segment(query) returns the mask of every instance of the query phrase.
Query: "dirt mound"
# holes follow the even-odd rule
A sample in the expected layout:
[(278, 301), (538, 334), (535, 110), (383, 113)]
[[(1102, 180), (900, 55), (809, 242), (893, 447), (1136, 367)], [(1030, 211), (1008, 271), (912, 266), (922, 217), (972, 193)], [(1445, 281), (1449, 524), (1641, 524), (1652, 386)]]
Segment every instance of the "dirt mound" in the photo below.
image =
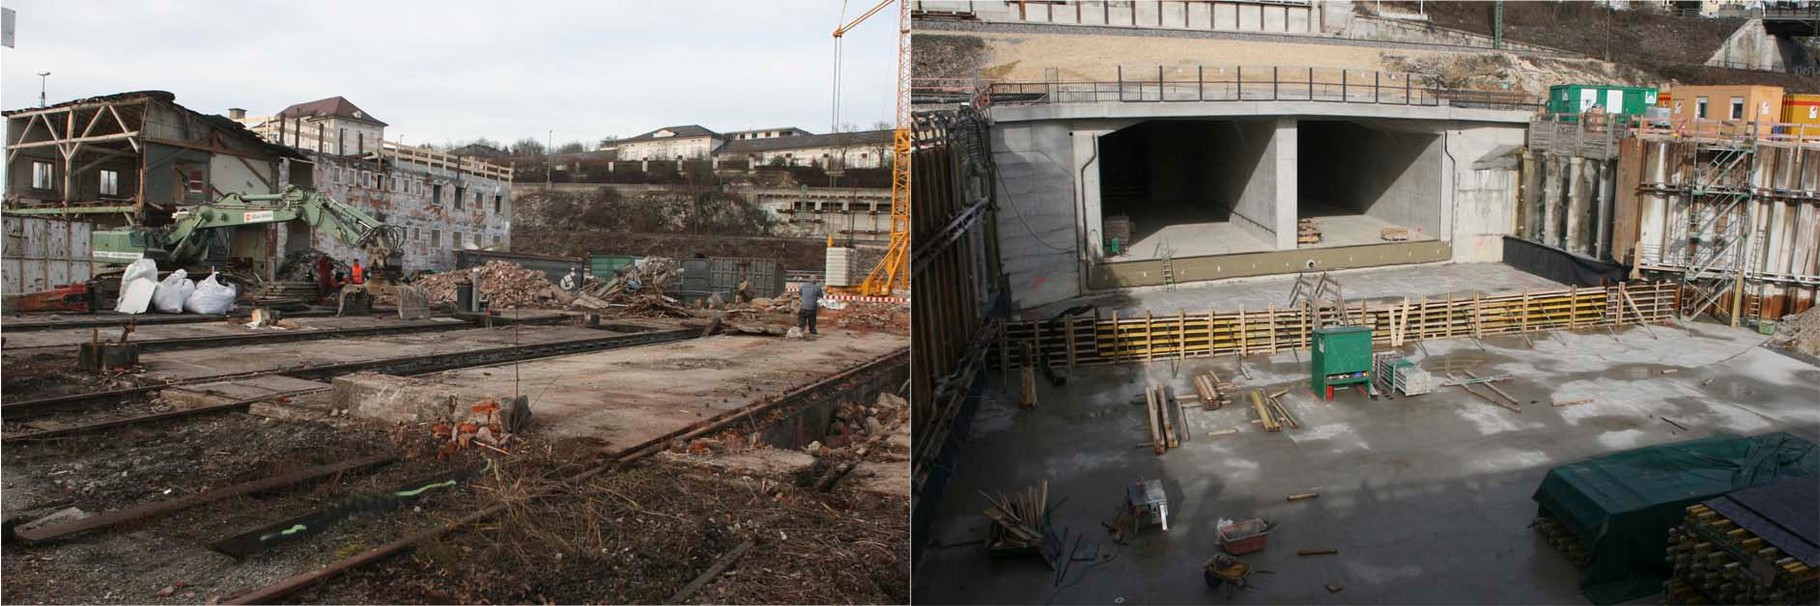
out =
[(1800, 314), (1784, 317), (1777, 325), (1775, 341), (1788, 350), (1811, 356), (1820, 355), (1820, 308), (1814, 308)]

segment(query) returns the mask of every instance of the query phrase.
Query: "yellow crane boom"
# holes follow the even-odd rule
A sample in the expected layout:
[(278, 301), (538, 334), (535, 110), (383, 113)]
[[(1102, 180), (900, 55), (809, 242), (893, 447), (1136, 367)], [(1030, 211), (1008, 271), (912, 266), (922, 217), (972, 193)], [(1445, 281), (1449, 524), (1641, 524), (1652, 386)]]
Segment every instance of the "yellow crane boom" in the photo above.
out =
[(910, 278), (909, 272), (911, 165), (910, 101), (911, 35), (910, 5), (908, 0), (883, 0), (850, 22), (835, 28), (833, 35), (837, 41), (836, 54), (835, 115), (838, 126), (839, 96), (839, 40), (846, 33), (894, 2), (899, 6), (898, 38), (898, 60), (895, 96), (896, 101), (891, 172), (891, 225), (886, 255), (858, 286), (846, 290), (858, 294), (872, 296), (889, 296), (901, 291), (908, 293)]

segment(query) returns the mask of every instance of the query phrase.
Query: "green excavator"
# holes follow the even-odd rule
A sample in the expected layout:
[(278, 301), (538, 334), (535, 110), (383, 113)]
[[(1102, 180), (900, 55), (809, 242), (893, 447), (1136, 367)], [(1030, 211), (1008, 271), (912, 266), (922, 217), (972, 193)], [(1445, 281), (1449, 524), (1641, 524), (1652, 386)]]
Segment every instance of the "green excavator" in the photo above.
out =
[(366, 283), (344, 285), (338, 297), (341, 313), (365, 313), (377, 295), (391, 294), (397, 302), (401, 317), (418, 317), (427, 307), (427, 297), (421, 289), (400, 283), (404, 229), (385, 224), (362, 210), (337, 201), (316, 191), (292, 186), (277, 194), (228, 194), (215, 201), (198, 205), (179, 215), (173, 224), (160, 227), (133, 226), (92, 232), (92, 259), (99, 265), (123, 266), (147, 257), (164, 269), (190, 268), (202, 262), (215, 229), (301, 221), (331, 234), (339, 241), (363, 250), (367, 254)]

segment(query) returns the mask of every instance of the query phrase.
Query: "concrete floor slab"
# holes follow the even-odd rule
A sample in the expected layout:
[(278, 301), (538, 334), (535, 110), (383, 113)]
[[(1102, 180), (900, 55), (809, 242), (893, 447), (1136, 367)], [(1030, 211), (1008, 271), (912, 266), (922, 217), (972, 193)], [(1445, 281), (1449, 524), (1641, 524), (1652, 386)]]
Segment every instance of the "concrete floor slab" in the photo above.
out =
[(368, 360), (451, 353), (535, 343), (553, 343), (601, 338), (622, 333), (576, 326), (515, 326), (489, 329), (485, 328), (286, 343), (144, 353), (140, 358), (147, 379), (180, 379)]
[[(509, 365), (456, 370), (413, 377), (408, 383), (396, 383), (382, 374), (373, 379), (388, 382), (385, 387), (411, 391), (410, 399), (433, 400), (453, 397), (462, 402), (511, 398), (516, 393), (528, 394), (540, 433), (558, 437), (585, 437), (604, 441), (609, 448), (631, 447), (722, 412), (742, 408), (810, 384), (844, 370), (902, 350), (909, 344), (903, 335), (831, 329), (815, 340), (801, 341), (765, 337), (717, 336), (679, 342), (562, 356)], [(362, 380), (366, 377), (344, 377), (340, 380)]]
[(1397, 225), (1370, 215), (1354, 214), (1343, 214), (1312, 217), (1314, 224), (1321, 234), (1320, 242), (1312, 244), (1299, 244), (1297, 248), (1319, 248), (1376, 244), (1388, 242), (1382, 238), (1382, 229), (1389, 227), (1408, 227), (1409, 241), (1431, 241), (1436, 239), (1422, 232), (1416, 227)]
[(1128, 245), (1122, 255), (1108, 259), (1113, 262), (1164, 258), (1166, 252), (1175, 258), (1267, 251), (1275, 249), (1272, 244), (1260, 238), (1252, 232), (1232, 222), (1207, 222), (1168, 225), (1151, 233)]
[[(301, 331), (329, 331), (387, 326), (410, 327), (431, 325), (440, 326), (461, 326), (467, 322), (451, 318), (434, 318), (422, 320), (402, 321), (395, 318), (376, 318), (368, 316), (348, 317), (309, 317), (292, 319), (298, 326), (294, 329), (261, 328), (255, 329), (244, 326), (245, 319), (225, 320), (197, 323), (149, 325), (136, 327), (128, 340), (137, 341), (208, 337)], [(36, 348), (55, 348), (73, 351), (78, 344), (89, 342), (96, 333), (90, 329), (69, 329), (65, 330), (20, 331), (8, 332), (0, 339), (0, 345), (8, 354), (27, 353)], [(120, 328), (98, 328), (100, 338), (117, 340), (122, 332)]]
[[(1499, 263), (1472, 263), (1372, 268), (1332, 271), (1329, 275), (1341, 283), (1343, 293), (1348, 301), (1399, 301), (1407, 297), (1485, 294), (1564, 289), (1568, 286)], [(1297, 277), (1292, 274), (1177, 285), (1173, 290), (1166, 287), (1143, 287), (1067, 300), (1025, 311), (1027, 317), (1044, 317), (1066, 308), (1085, 303), (1099, 306), (1103, 316), (1114, 309), (1124, 314), (1148, 311), (1173, 313), (1178, 310), (1231, 312), (1243, 307), (1249, 311), (1287, 305)]]
[[(932, 524), (932, 541), (917, 563), (916, 603), (1185, 603), (1219, 599), (1200, 582), (1200, 565), (1214, 553), (1216, 520), (1264, 517), (1279, 521), (1267, 549), (1244, 560), (1275, 573), (1255, 578), (1262, 590), (1238, 594), (1232, 603), (1581, 603), (1577, 570), (1527, 527), (1537, 511), (1531, 496), (1548, 468), (1598, 454), (1725, 433), (1754, 434), (1784, 430), (1820, 440), (1820, 409), (1814, 403), (1820, 368), (1758, 346), (1763, 336), (1710, 323), (1686, 328), (1628, 328), (1617, 331), (1534, 335), (1532, 344), (1519, 337), (1429, 342), (1409, 354), (1431, 372), (1470, 367), (1477, 374), (1511, 373), (1499, 386), (1523, 403), (1521, 414), (1494, 406), (1454, 387), (1420, 397), (1373, 401), (1352, 391), (1322, 404), (1308, 388), (1303, 351), (1246, 359), (1252, 378), (1244, 380), (1234, 357), (1084, 368), (1061, 389), (1039, 384), (1039, 407), (1021, 412), (1001, 376), (983, 401)], [(1099, 544), (1101, 564), (1078, 563), (1058, 588), (1052, 572), (1036, 557), (990, 558), (978, 544), (948, 547), (983, 537), (985, 501), (974, 491), (1016, 489), (1048, 478), (1052, 502), (1067, 497), (1054, 522)], [(1188, 411), (1190, 442), (1160, 457), (1133, 446), (1148, 439), (1142, 407), (1128, 404), (1150, 382), (1171, 384), (1186, 392), (1188, 376), (1208, 368), (1246, 388), (1289, 389), (1283, 403), (1303, 422), (1303, 429), (1268, 434), (1252, 422), (1246, 407)], [(1126, 546), (1114, 545), (1099, 523), (1111, 518), (1128, 483), (1161, 478), (1175, 510), (1168, 533), (1150, 531)], [(1296, 557), (1296, 549), (1339, 548), (1338, 556)], [(1288, 503), (1287, 494), (1319, 491), (1316, 499)], [(1556, 409), (1549, 402), (1581, 398), (1592, 402)], [(1337, 595), (1322, 588), (1330, 580), (1346, 585)], [(1208, 436), (1224, 428), (1238, 428), (1236, 435)]]

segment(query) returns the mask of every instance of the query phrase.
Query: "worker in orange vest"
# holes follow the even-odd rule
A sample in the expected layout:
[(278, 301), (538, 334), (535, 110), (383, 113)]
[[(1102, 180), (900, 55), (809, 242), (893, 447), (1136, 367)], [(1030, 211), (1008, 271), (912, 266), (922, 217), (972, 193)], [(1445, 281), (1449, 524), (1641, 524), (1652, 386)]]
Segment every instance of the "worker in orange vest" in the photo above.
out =
[(351, 272), (351, 278), (350, 283), (357, 285), (364, 284), (364, 271), (358, 259), (353, 261)]

